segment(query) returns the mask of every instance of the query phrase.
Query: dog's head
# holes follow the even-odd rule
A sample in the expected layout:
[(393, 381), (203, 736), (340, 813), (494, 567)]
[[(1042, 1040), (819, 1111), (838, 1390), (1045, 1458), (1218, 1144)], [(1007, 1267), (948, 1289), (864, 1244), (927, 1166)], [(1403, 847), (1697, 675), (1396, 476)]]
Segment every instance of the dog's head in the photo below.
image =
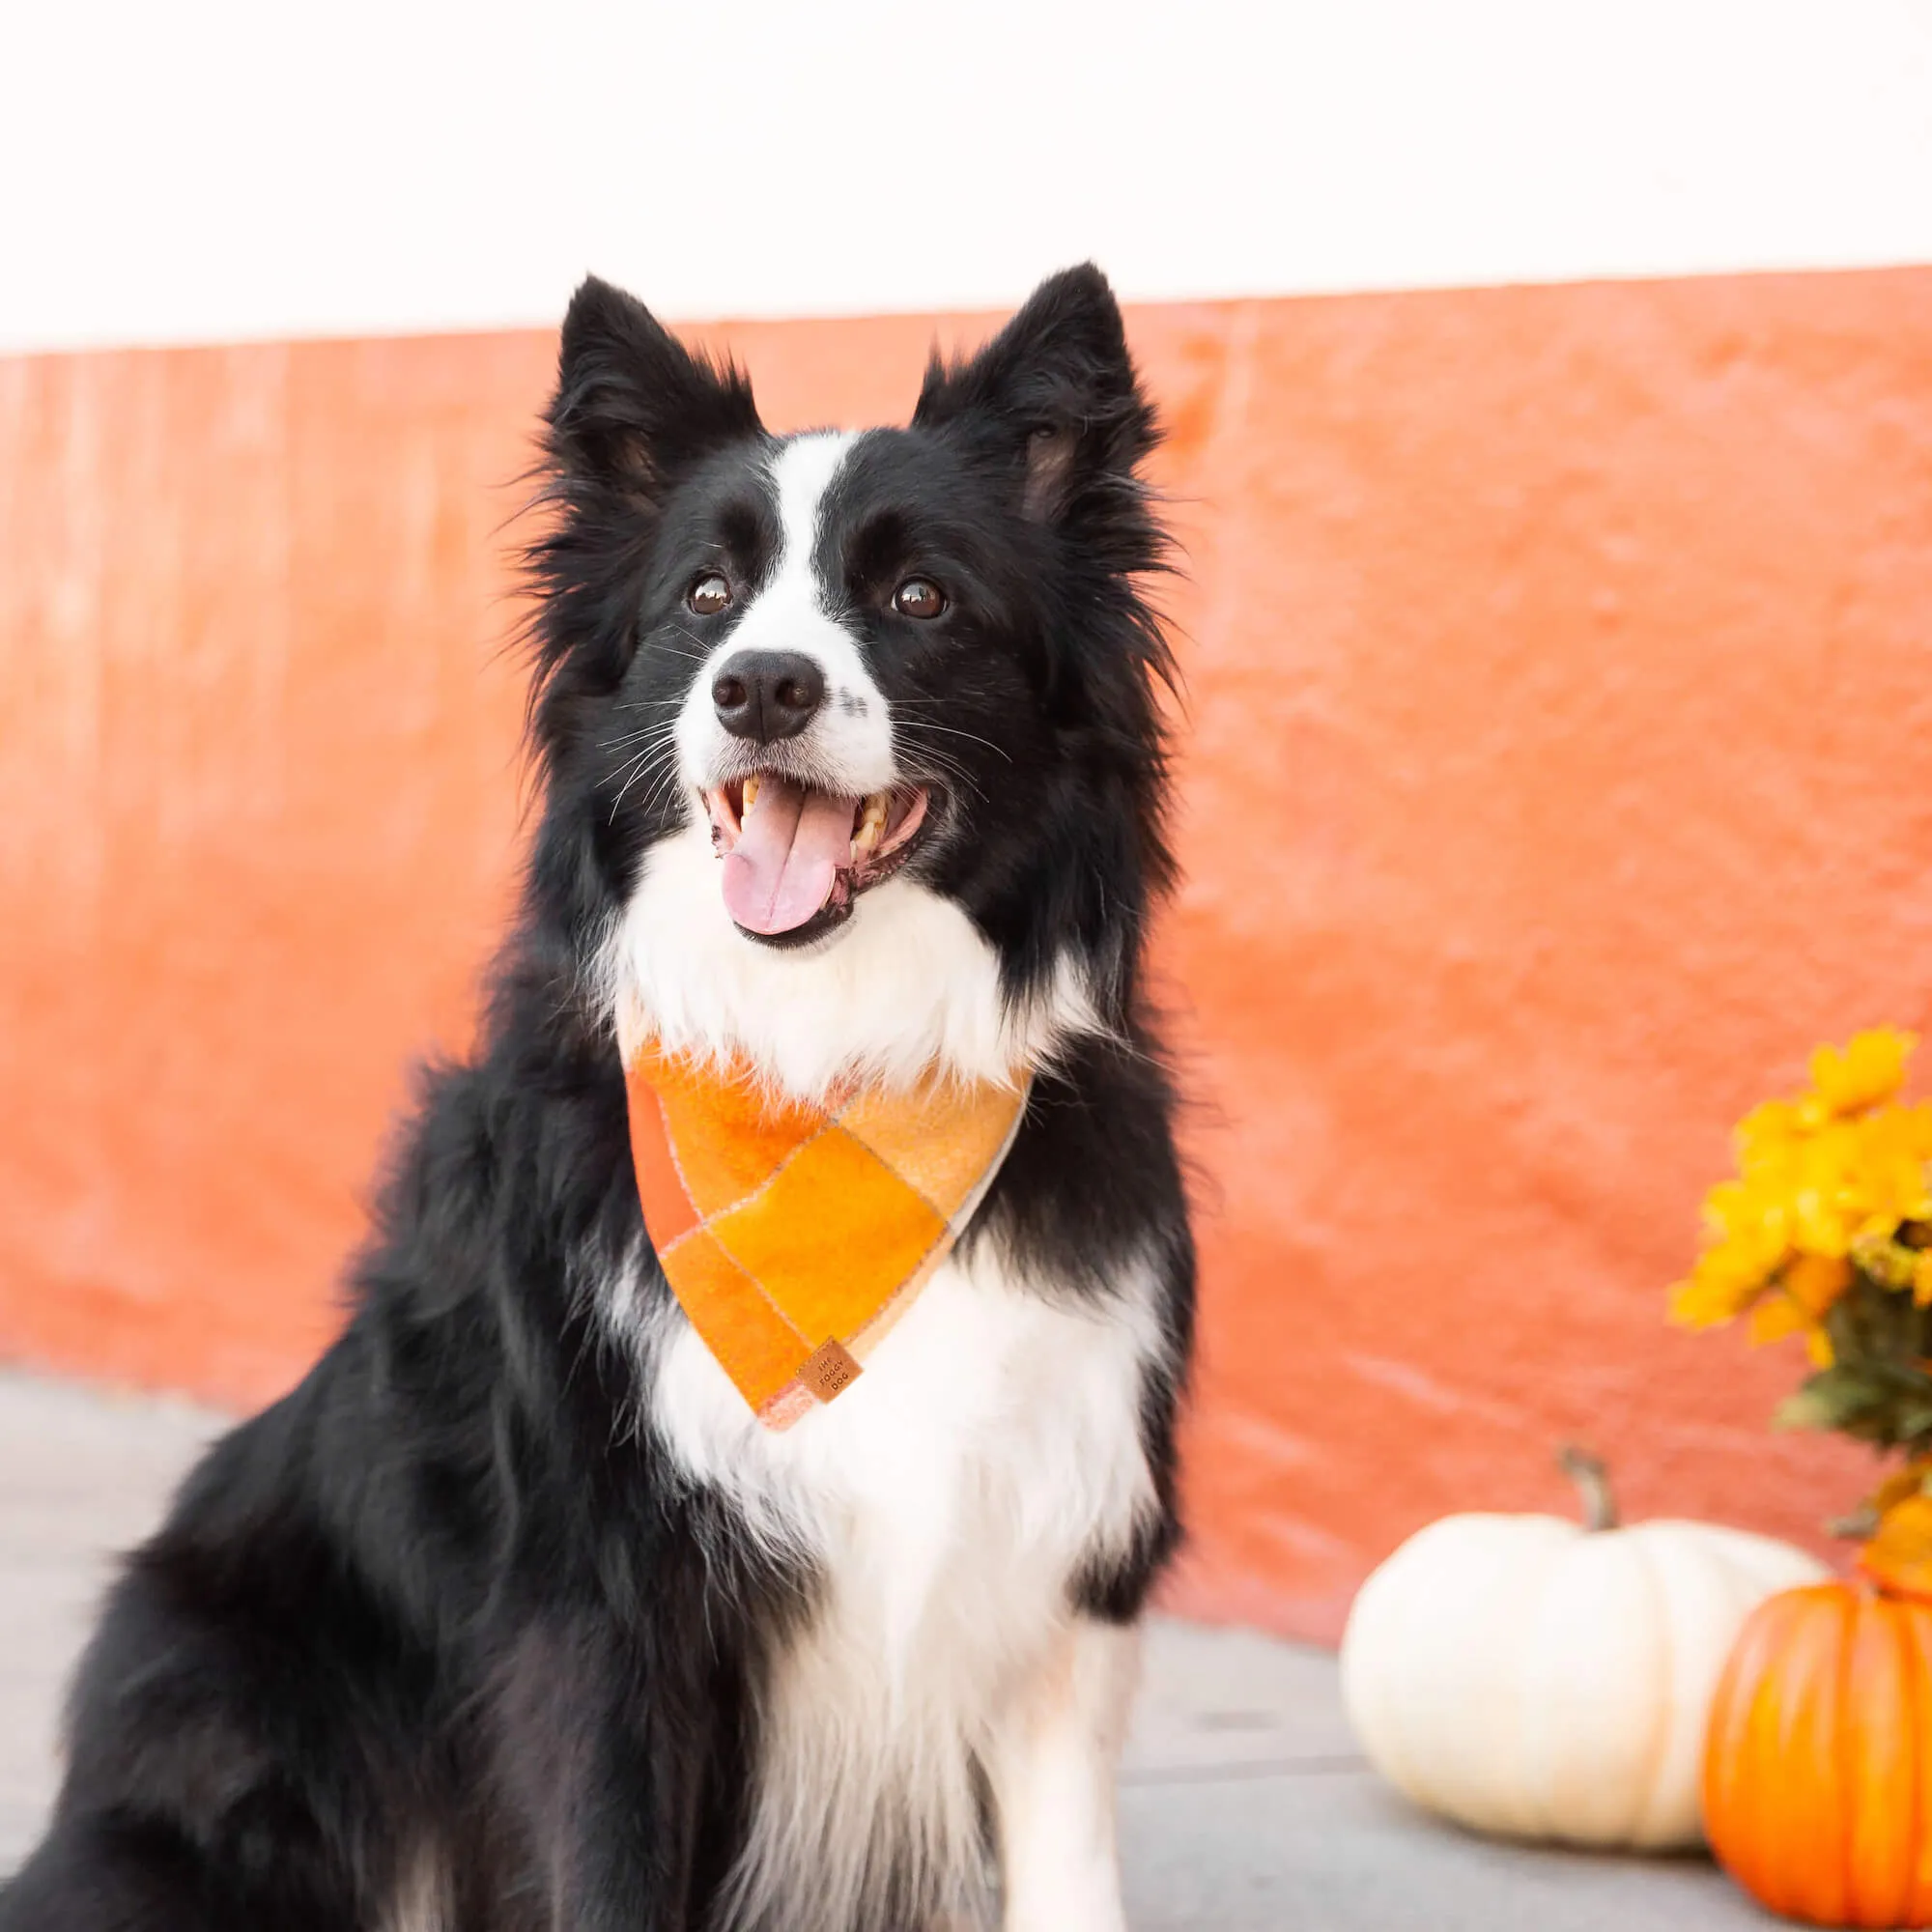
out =
[(632, 298), (592, 279), (568, 312), (548, 437), (554, 521), (532, 554), (542, 600), (534, 731), (548, 768), (549, 805), (534, 875), (538, 910), (606, 963), (620, 1009), (696, 1046), (747, 1048), (796, 1087), (870, 1061), (888, 1071), (937, 1055), (980, 1071), (1045, 1051), (1067, 1027), (1124, 1025), (1150, 895), (1165, 881), (1162, 737), (1155, 691), (1169, 659), (1140, 585), (1163, 551), (1138, 469), (1156, 438), (1105, 279), (1086, 267), (1051, 278), (986, 348), (962, 364), (930, 366), (909, 427), (775, 439), (761, 427), (746, 379), (689, 353)]

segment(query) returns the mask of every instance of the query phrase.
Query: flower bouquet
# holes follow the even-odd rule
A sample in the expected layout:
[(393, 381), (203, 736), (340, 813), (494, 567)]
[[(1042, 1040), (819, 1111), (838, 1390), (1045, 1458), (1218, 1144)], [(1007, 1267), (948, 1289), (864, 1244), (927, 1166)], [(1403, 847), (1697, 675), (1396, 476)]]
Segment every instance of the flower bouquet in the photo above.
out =
[(1813, 1054), (1808, 1092), (1760, 1105), (1739, 1124), (1736, 1173), (1705, 1199), (1706, 1243), (1691, 1274), (1672, 1292), (1673, 1319), (1697, 1328), (1747, 1318), (1754, 1343), (1803, 1335), (1811, 1372), (1776, 1416), (1780, 1427), (1836, 1430), (1896, 1460), (1889, 1473), (1837, 1529), (1861, 1542), (1854, 1579), (1783, 1592), (1762, 1605), (1742, 1629), (1714, 1700), (1704, 1770), (1705, 1825), (1715, 1851), (1735, 1877), (1769, 1908), (1817, 1924), (1896, 1928), (1932, 1923), (1932, 1105), (1900, 1099), (1913, 1037), (1879, 1029)]

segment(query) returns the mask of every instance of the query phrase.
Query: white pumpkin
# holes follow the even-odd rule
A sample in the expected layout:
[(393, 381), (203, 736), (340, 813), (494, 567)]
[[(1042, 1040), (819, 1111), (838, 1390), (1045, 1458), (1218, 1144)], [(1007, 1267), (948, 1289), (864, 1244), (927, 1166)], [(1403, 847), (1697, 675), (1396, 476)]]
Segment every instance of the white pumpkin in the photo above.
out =
[(1827, 1575), (1811, 1555), (1770, 1538), (1705, 1523), (1662, 1520), (1618, 1528), (1601, 1465), (1574, 1451), (1563, 1459), (1584, 1492), (1590, 1520), (1580, 1524), (1547, 1516), (1462, 1515), (1441, 1520), (1414, 1535), (1370, 1577), (1355, 1600), (1342, 1645), (1342, 1690), (1351, 1723), (1371, 1763), (1413, 1802), (1483, 1833), (1600, 1847), (1660, 1850), (1700, 1843), (1699, 1774), (1709, 1710), (1719, 1672), (1744, 1617), (1768, 1595)]

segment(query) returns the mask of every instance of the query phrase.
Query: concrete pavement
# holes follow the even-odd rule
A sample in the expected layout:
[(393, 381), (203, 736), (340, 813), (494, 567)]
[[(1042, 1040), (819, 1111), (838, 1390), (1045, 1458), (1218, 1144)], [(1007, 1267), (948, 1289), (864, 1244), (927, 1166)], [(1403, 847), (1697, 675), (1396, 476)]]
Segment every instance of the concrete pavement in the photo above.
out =
[[(1130, 1918), (1136, 1932), (1761, 1932), (1768, 1923), (1704, 1861), (1599, 1859), (1487, 1843), (1422, 1818), (1385, 1789), (1361, 1761), (1343, 1718), (1332, 1658), (1252, 1634), (1160, 1622), (1151, 1632), (1146, 1678), (1120, 1794)], [(175, 1482), (222, 1419), (175, 1401), (115, 1396), (0, 1372), (0, 1872), (12, 1868), (37, 1833), (56, 1783), (58, 1700), (115, 1550), (138, 1539), (156, 1520)]]

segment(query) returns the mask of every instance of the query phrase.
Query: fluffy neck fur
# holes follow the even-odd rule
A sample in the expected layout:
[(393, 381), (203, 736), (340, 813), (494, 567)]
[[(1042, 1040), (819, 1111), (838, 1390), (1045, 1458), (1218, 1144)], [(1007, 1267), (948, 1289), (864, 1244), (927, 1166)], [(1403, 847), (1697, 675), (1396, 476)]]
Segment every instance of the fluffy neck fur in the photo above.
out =
[(651, 849), (639, 889), (608, 944), (601, 977), (622, 1052), (649, 1034), (668, 1047), (716, 1061), (742, 1055), (778, 1090), (809, 1102), (823, 1100), (836, 1083), (852, 1080), (902, 1088), (937, 1067), (969, 1080), (1008, 1081), (1053, 1061), (1075, 1037), (1104, 1030), (1081, 971), (1065, 957), (1039, 992), (1013, 996), (1003, 984), (998, 955), (957, 905), (910, 880), (895, 880), (868, 897), (851, 928), (806, 956), (752, 946), (732, 925), (716, 887), (716, 860), (702, 826), (695, 824)]

